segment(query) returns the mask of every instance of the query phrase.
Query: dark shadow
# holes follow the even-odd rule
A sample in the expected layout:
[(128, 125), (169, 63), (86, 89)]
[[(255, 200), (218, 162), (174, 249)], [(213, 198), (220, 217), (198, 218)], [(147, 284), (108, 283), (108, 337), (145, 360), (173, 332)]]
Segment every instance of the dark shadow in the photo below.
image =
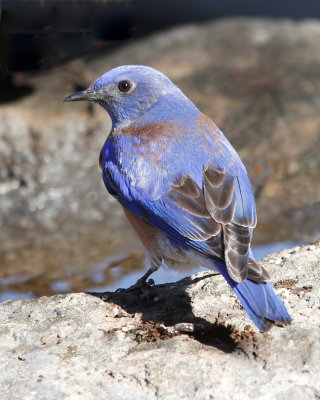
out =
[(17, 100), (32, 93), (35, 90), (32, 86), (24, 84), (25, 85), (16, 85), (9, 79), (7, 79), (3, 81), (0, 81), (0, 104), (12, 102)]
[(142, 292), (140, 290), (98, 293), (94, 292), (88, 293), (94, 296), (98, 297), (107, 302), (117, 304), (130, 314), (142, 313), (142, 319), (143, 323), (148, 324), (152, 323), (155, 328), (159, 327), (159, 324), (163, 324), (167, 327), (182, 323), (192, 323), (196, 328), (194, 332), (188, 334), (189, 336), (203, 344), (215, 347), (227, 353), (233, 352), (237, 346), (237, 341), (231, 336), (236, 336), (237, 332), (234, 327), (221, 324), (213, 324), (202, 318), (195, 316), (192, 311), (191, 299), (185, 291), (186, 287), (199, 281), (215, 275), (215, 274), (209, 275), (193, 279), (189, 277), (176, 283), (153, 286)]

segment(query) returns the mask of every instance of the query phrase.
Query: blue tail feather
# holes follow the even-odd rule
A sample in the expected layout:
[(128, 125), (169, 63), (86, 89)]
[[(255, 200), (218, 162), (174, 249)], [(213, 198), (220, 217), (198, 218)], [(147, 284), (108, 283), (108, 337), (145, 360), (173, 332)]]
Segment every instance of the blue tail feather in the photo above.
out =
[(281, 299), (276, 294), (272, 286), (269, 282), (258, 283), (248, 279), (240, 283), (233, 281), (228, 274), (227, 270), (224, 266), (215, 264), (219, 271), (224, 277), (237, 295), (241, 302), (241, 303), (248, 315), (259, 329), (261, 331), (266, 331), (270, 329), (275, 322), (285, 325), (291, 323), (292, 320), (285, 307)]

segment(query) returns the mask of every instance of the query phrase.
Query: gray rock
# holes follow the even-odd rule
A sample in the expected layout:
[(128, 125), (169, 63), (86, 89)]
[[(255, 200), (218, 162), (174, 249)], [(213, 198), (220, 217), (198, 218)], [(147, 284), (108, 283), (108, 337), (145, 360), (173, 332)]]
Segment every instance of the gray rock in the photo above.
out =
[[(320, 346), (320, 290), (320, 242), (311, 245), (285, 250), (267, 257), (262, 264), (269, 269), (277, 292), (284, 301), (294, 319), (292, 325), (283, 328), (275, 326), (269, 333), (261, 334), (253, 327), (238, 301), (221, 276), (215, 276), (210, 272), (203, 272), (176, 283), (157, 286), (151, 289), (148, 301), (138, 293), (71, 294), (14, 302), (10, 301), (0, 304), (0, 376), (1, 400), (29, 399), (46, 400), (67, 399), (217, 399), (318, 399), (320, 394), (319, 368)], [(193, 323), (196, 329), (187, 335), (168, 328), (184, 322)]]

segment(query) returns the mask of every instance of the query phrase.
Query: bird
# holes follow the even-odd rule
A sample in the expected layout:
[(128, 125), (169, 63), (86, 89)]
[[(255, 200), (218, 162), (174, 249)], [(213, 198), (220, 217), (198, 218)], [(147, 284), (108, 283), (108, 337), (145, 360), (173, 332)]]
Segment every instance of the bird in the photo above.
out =
[(200, 111), (192, 101), (166, 76), (154, 68), (141, 65), (124, 65), (112, 69), (101, 76), (87, 89), (73, 94), (65, 98), (64, 102), (79, 101), (90, 101), (98, 104), (106, 110), (112, 121), (112, 128), (101, 150), (99, 160), (106, 189), (121, 205), (127, 218), (140, 238), (145, 252), (148, 270), (133, 287), (143, 286), (151, 274), (164, 264), (169, 268), (180, 266), (201, 266), (215, 271), (222, 275), (236, 294), (249, 317), (261, 332), (267, 331), (274, 325), (289, 325), (292, 320), (282, 300), (278, 297), (269, 281), (270, 277), (268, 271), (254, 260), (251, 248), (252, 233), (257, 222), (255, 201), (250, 181), (245, 167), (236, 151), (215, 123)]

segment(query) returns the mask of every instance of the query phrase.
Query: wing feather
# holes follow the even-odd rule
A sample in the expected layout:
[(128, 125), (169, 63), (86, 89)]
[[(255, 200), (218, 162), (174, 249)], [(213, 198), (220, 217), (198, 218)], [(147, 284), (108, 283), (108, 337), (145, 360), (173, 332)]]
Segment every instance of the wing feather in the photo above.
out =
[[(249, 277), (254, 280), (267, 279), (268, 273), (252, 260), (249, 254), (252, 228), (256, 225), (255, 204), (249, 179), (243, 164), (230, 144), (223, 136), (219, 135), (220, 145), (215, 149), (202, 149), (203, 153), (197, 148), (183, 164), (176, 164), (175, 168), (167, 168), (136, 155), (132, 156), (126, 150), (122, 155), (121, 164), (116, 156), (120, 152), (118, 147), (121, 140), (124, 149), (130, 148), (130, 138), (124, 135), (110, 138), (106, 143), (101, 156), (105, 184), (112, 194), (116, 193), (117, 198), (122, 205), (167, 233), (170, 239), (183, 246), (189, 247), (225, 262), (230, 277), (238, 283)], [(176, 163), (177, 156), (169, 162)], [(124, 155), (129, 154), (125, 160)]]
[[(246, 214), (243, 203), (242, 192), (239, 188), (239, 180), (235, 177), (228, 175), (225, 170), (207, 166), (203, 171), (203, 191), (189, 175), (183, 175), (173, 186), (171, 192), (171, 197), (179, 207), (191, 214), (194, 218), (188, 219), (203, 232), (202, 238), (217, 256), (218, 255), (224, 259), (229, 274), (234, 281), (240, 282), (248, 277), (248, 255), (251, 238), (251, 232), (250, 227), (254, 222), (252, 216), (255, 213), (251, 211), (252, 204), (250, 210), (249, 215)], [(235, 219), (235, 213), (238, 209), (238, 214)], [(235, 223), (239, 221), (241, 224)]]

